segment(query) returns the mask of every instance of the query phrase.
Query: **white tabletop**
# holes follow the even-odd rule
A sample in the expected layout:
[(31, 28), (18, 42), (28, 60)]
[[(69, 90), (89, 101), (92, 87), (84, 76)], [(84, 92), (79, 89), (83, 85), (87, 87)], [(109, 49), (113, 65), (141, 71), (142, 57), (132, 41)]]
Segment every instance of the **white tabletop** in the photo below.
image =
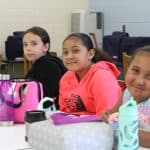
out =
[(8, 127), (0, 127), (0, 149), (3, 150), (31, 150), (31, 148), (25, 140), (25, 125), (23, 124), (15, 124), (15, 125)]

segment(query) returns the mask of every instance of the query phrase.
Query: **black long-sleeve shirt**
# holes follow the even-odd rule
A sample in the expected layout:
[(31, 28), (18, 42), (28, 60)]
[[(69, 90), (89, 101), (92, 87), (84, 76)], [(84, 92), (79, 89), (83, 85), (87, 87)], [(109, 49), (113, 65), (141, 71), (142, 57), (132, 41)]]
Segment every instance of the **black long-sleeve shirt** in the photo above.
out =
[(32, 66), (28, 73), (27, 72), (26, 78), (32, 79), (38, 81), (39, 81), (43, 84), (44, 96), (51, 97), (58, 97), (59, 91), (59, 81), (61, 77), (65, 72), (66, 70), (62, 62), (58, 57), (52, 56), (50, 54), (46, 54), (48, 55), (43, 56), (36, 61)]

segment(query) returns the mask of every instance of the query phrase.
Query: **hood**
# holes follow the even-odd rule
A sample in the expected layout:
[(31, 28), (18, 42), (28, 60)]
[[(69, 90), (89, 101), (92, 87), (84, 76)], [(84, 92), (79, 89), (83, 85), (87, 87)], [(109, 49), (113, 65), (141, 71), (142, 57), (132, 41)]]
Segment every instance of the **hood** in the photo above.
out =
[(98, 69), (103, 69), (111, 71), (117, 78), (120, 74), (120, 72), (116, 66), (116, 65), (110, 62), (106, 61), (101, 61), (99, 62), (98, 62), (94, 64), (93, 65), (91, 68), (90, 73), (91, 71), (91, 73), (96, 71)]

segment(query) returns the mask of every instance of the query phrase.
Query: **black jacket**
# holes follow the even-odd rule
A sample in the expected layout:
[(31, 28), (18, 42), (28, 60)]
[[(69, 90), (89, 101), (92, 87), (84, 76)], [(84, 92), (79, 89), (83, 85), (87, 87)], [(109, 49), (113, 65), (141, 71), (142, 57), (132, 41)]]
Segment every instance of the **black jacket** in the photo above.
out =
[(28, 73), (27, 72), (26, 78), (32, 79), (38, 81), (39, 81), (43, 84), (44, 96), (51, 97), (57, 97), (58, 99), (59, 91), (59, 81), (62, 76), (66, 71), (66, 70), (62, 62), (58, 57), (52, 56), (50, 54), (46, 54), (48, 55), (43, 56), (36, 61), (32, 66)]

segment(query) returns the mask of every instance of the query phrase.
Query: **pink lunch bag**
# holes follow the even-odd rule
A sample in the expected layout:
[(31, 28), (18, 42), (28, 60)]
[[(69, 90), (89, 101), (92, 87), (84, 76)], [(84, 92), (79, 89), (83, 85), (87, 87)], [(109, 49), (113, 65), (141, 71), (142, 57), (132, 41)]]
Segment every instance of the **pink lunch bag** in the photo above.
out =
[(38, 106), (39, 101), (43, 98), (43, 87), (41, 83), (36, 81), (33, 81), (25, 79), (20, 80), (16, 79), (18, 80), (13, 80), (11, 81), (13, 90), (14, 92), (14, 122), (21, 123), (23, 123), (24, 122), (25, 112), (31, 110), (36, 110)]

